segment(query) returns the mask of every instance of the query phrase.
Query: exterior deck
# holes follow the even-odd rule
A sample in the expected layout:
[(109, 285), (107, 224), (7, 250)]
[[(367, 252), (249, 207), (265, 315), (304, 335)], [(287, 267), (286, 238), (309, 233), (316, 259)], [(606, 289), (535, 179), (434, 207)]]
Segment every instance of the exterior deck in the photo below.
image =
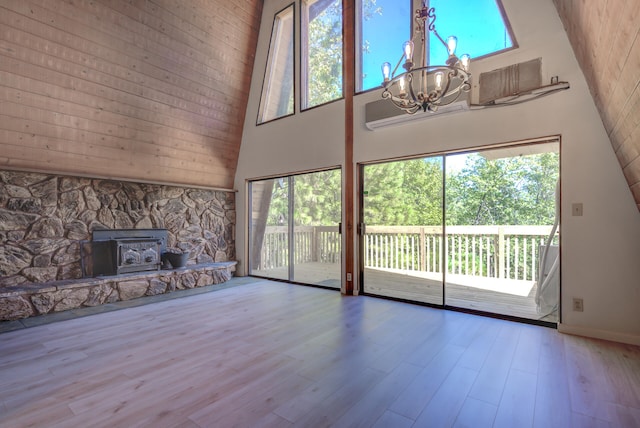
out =
[[(522, 318), (552, 322), (558, 322), (557, 310), (547, 315), (538, 313), (535, 301), (537, 283), (532, 281), (490, 278), (480, 276), (448, 274), (445, 295), (446, 305)], [(438, 274), (416, 271), (379, 268), (365, 268), (363, 284), (364, 292), (368, 294), (434, 304), (442, 305), (442, 281)], [(339, 277), (340, 265), (333, 263), (308, 262), (296, 264), (294, 271), (294, 281), (307, 284), (321, 285), (338, 289), (340, 285)], [(277, 268), (254, 271), (256, 275), (274, 278), (286, 279), (288, 270), (285, 266)]]
[[(448, 226), (446, 236), (442, 232), (442, 228), (434, 226), (367, 226), (363, 242), (364, 277), (360, 289), (369, 294), (439, 305), (444, 305), (535, 320), (558, 322), (557, 310), (539, 312), (535, 301), (540, 264), (552, 226)], [(337, 227), (325, 226), (297, 226), (289, 243), (287, 227), (267, 227), (259, 261), (253, 264), (252, 274), (269, 278), (281, 279), (336, 288), (340, 288), (341, 266), (341, 237)], [(557, 235), (546, 259), (551, 261), (558, 255)], [(293, 275), (289, 278), (289, 263), (294, 264)], [(443, 296), (443, 269), (446, 283)]]

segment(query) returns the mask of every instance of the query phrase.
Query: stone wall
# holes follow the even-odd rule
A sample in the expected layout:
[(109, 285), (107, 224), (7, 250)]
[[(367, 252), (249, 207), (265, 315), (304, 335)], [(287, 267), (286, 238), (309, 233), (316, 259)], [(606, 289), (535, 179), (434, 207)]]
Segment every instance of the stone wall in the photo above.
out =
[(0, 289), (0, 321), (13, 320), (83, 307), (89, 307), (148, 296), (153, 296), (179, 290), (224, 283), (230, 279), (236, 267), (236, 261), (201, 264), (177, 270), (168, 270), (144, 272), (114, 276), (49, 282), (45, 284), (37, 284), (19, 285)]
[(96, 229), (166, 228), (169, 233), (167, 245), (191, 251), (189, 265), (235, 260), (235, 193), (198, 189), (41, 174), (5, 171), (0, 170), (0, 290), (30, 283), (43, 283), (58, 280), (82, 278), (80, 245), (91, 238), (91, 232)]

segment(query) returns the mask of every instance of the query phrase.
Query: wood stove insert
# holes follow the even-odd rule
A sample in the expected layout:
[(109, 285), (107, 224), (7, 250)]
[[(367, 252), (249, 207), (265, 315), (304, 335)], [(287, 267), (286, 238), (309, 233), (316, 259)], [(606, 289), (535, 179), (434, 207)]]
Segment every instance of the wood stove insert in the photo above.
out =
[(110, 229), (106, 230), (95, 230), (92, 235), (92, 252), (93, 276), (110, 275), (117, 275), (127, 273), (160, 270), (162, 263), (161, 256), (166, 249), (166, 245), (168, 233), (166, 229)]

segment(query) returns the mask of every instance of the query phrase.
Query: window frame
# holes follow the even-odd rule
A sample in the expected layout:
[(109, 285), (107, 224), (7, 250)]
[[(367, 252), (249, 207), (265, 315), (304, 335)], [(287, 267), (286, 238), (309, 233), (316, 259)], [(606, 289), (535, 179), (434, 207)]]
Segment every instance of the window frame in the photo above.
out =
[[(318, 107), (333, 103), (344, 99), (345, 95), (344, 65), (345, 51), (345, 47), (344, 43), (345, 37), (345, 28), (343, 16), (341, 16), (342, 31), (341, 32), (341, 66), (343, 71), (341, 73), (341, 96), (312, 106), (308, 106), (308, 79), (309, 75), (308, 56), (308, 32), (304, 31), (309, 26), (307, 9), (311, 6), (307, 3), (315, 2), (323, 0), (300, 0), (300, 48), (299, 53), (300, 75), (300, 111), (303, 112), (314, 109)], [(345, 4), (345, 0), (339, 0), (341, 4), (341, 10), (344, 11)], [(334, 0), (328, 4), (331, 5)]]
[[(270, 36), (269, 49), (267, 55), (266, 63), (264, 71), (256, 121), (256, 126), (261, 125), (295, 115), (296, 111), (296, 74), (297, 68), (296, 66), (297, 60), (295, 56), (296, 48), (296, 2), (294, 1), (278, 11), (274, 15)], [(292, 85), (293, 108), (291, 113), (283, 114), (267, 120), (260, 120), (264, 117), (264, 112), (267, 95), (271, 84), (272, 64), (272, 56), (274, 45), (274, 31), (276, 28), (276, 23), (280, 15), (291, 7), (292, 43)], [(266, 81), (269, 76), (269, 82)]]

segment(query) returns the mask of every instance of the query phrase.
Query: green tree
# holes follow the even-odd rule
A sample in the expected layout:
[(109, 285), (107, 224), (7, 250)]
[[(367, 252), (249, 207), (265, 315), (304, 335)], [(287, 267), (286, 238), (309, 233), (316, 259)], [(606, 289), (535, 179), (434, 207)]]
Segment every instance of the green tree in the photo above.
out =
[(294, 224), (308, 226), (335, 225), (340, 222), (342, 213), (341, 208), (341, 175), (340, 170), (331, 170), (301, 175), (293, 177), (294, 183)]
[[(308, 58), (307, 73), (307, 108), (341, 98), (343, 94), (342, 67), (343, 60), (342, 55), (343, 45), (342, 0), (318, 0), (309, 7), (309, 19), (307, 39), (307, 50), (306, 54)], [(376, 0), (364, 0), (363, 9), (363, 16), (366, 21), (375, 15), (382, 15), (382, 8), (376, 5)], [(368, 47), (368, 42), (364, 40), (363, 45)]]
[(365, 182), (364, 209), (366, 222), (370, 225), (436, 225), (442, 223), (442, 171), (441, 158), (427, 158), (370, 165), (365, 167)]
[(307, 89), (307, 107), (318, 105), (342, 97), (342, 0), (336, 0), (322, 9), (322, 2), (316, 2), (310, 7), (307, 43), (308, 66)]
[(552, 224), (555, 212), (555, 188), (558, 177), (558, 153), (545, 153), (543, 154), (504, 158), (491, 160), (479, 154), (468, 155), (465, 167), (460, 172), (450, 174), (447, 178), (447, 224), (468, 225), (537, 225)]
[(433, 158), (409, 160), (404, 166), (404, 180), (403, 184), (404, 194), (404, 206), (407, 211), (409, 225), (438, 225), (442, 223), (442, 208), (443, 182), (442, 161), (440, 157), (433, 157)]

